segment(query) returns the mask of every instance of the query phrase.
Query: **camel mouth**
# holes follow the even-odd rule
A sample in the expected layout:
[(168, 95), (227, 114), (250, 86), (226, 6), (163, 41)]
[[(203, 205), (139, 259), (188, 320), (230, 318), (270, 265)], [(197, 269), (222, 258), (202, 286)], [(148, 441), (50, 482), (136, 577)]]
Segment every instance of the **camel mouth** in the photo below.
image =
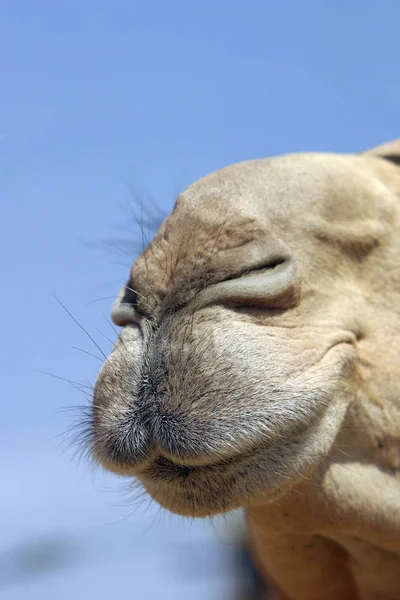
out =
[[(174, 479), (184, 480), (199, 473), (219, 473), (232, 466), (243, 462), (247, 462), (264, 452), (269, 452), (282, 442), (282, 430), (271, 426), (273, 414), (268, 416), (267, 412), (258, 410), (249, 421), (249, 414), (241, 425), (247, 425), (250, 430), (249, 436), (233, 443), (231, 434), (225, 438), (222, 434), (230, 427), (234, 433), (240, 429), (241, 419), (228, 419), (226, 415), (216, 424), (186, 417), (180, 413), (154, 413), (152, 421), (147, 413), (145, 427), (142, 413), (138, 412), (135, 420), (131, 415), (124, 421), (106, 422), (96, 426), (94, 432), (94, 454), (99, 462), (108, 470), (120, 475), (139, 477), (143, 476), (161, 480), (164, 476), (167, 482)], [(342, 332), (333, 337), (318, 362), (309, 369), (313, 371), (321, 364), (324, 369), (331, 361), (331, 356), (336, 355), (334, 362), (341, 363), (341, 369), (351, 363), (354, 356), (355, 335), (350, 332)], [(328, 390), (322, 391), (317, 389), (313, 395), (314, 410), (308, 416), (307, 420), (300, 414), (298, 419), (291, 419), (293, 411), (289, 409), (286, 434), (290, 436), (306, 430), (322, 417), (330, 400)], [(263, 430), (261, 424), (266, 413), (268, 431)], [(192, 450), (194, 441), (197, 445), (196, 451)]]
[[(196, 518), (206, 518), (240, 509), (276, 501), (280, 497), (293, 485), (294, 478), (300, 479), (316, 462), (316, 453), (311, 449), (312, 461), (297, 456), (304, 453), (300, 450), (305, 440), (293, 439), (288, 443), (259, 448), (209, 465), (193, 466), (178, 464), (164, 457), (159, 457), (135, 476), (155, 502), (172, 513), (185, 517)], [(287, 459), (287, 463), (277, 472), (275, 467), (280, 456)]]
[(218, 460), (210, 460), (210, 462), (205, 464), (197, 464), (179, 463), (171, 459), (164, 456), (157, 457), (143, 472), (144, 476), (153, 478), (158, 481), (172, 482), (177, 481), (184, 481), (199, 474), (207, 474), (218, 473), (239, 465), (245, 461), (254, 458), (263, 449), (256, 449), (251, 452), (244, 452), (231, 457)]
[[(262, 499), (269, 502), (315, 465), (319, 461), (321, 431), (327, 428), (333, 435), (342, 418), (342, 406), (347, 407), (347, 397), (342, 399), (341, 380), (356, 358), (356, 336), (352, 331), (338, 329), (328, 335), (322, 332), (323, 347), (313, 350), (308, 364), (290, 378), (259, 382), (253, 378), (254, 387), (244, 387), (242, 377), (222, 389), (226, 395), (221, 398), (221, 388), (213, 385), (214, 379), (206, 380), (202, 388), (185, 387), (185, 381), (177, 372), (167, 396), (162, 395), (169, 370), (156, 364), (155, 376), (143, 388), (148, 394), (140, 395), (137, 388), (121, 389), (119, 403), (113, 404), (107, 400), (115, 395), (115, 379), (107, 380), (108, 372), (100, 379), (94, 423), (94, 454), (103, 467), (119, 476), (137, 479), (155, 502), (173, 513), (192, 517), (223, 513)], [(250, 393), (254, 403), (250, 412), (240, 408)], [(184, 411), (177, 399), (191, 397), (191, 405)], [(236, 364), (234, 358), (223, 355), (232, 372)], [(240, 363), (243, 372), (248, 368), (251, 374), (251, 365)], [(204, 406), (211, 409), (206, 419)], [(243, 334), (243, 344), (249, 338)], [(208, 402), (211, 390), (213, 402)], [(194, 380), (197, 372), (193, 365)], [(287, 371), (291, 374), (289, 361)]]
[(157, 453), (147, 456), (145, 461), (140, 466), (127, 464), (121, 465), (114, 461), (102, 457), (98, 459), (104, 468), (120, 476), (150, 479), (156, 482), (164, 483), (184, 482), (188, 479), (194, 478), (198, 475), (220, 474), (254, 458), (268, 448), (264, 447), (254, 448), (251, 450), (239, 452), (234, 455), (227, 457), (218, 459), (210, 457), (207, 461), (203, 459), (201, 462), (191, 462), (186, 459), (179, 460), (174, 457), (167, 456)]

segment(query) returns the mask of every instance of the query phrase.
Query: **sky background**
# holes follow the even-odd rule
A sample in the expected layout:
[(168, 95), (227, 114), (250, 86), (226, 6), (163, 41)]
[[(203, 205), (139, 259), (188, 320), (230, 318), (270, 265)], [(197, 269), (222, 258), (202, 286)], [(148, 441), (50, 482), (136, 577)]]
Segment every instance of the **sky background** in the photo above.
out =
[[(42, 371), (92, 385), (101, 362), (72, 347), (99, 354), (96, 348), (57, 302), (55, 293), (107, 353), (115, 334), (105, 319), (141, 239), (129, 206), (134, 195), (169, 212), (176, 195), (197, 178), (232, 162), (294, 151), (358, 151), (400, 136), (400, 3), (396, 0), (335, 0), (287, 0), (115, 1), (89, 0), (0, 0), (0, 264), (3, 290), (0, 297), (1, 362), (0, 473), (0, 593), (2, 600), (45, 600), (94, 597), (103, 600), (120, 591), (128, 598), (213, 600), (233, 597), (234, 578), (229, 571), (229, 546), (223, 542), (225, 529), (216, 522), (217, 533), (207, 524), (174, 518), (151, 507), (144, 513), (122, 496), (118, 480), (92, 473), (72, 459), (71, 449), (63, 453), (56, 436), (68, 428), (68, 415), (61, 409), (85, 402), (85, 396), (61, 381), (38, 372)], [(64, 564), (58, 570), (54, 556)]]

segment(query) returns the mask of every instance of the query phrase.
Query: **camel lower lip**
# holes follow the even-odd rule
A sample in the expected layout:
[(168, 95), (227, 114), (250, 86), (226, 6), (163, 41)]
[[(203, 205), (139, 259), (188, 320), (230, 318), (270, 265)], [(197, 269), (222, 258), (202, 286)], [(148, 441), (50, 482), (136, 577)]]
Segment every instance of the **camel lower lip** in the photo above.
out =
[[(138, 478), (152, 498), (159, 504), (173, 513), (190, 517), (209, 517), (237, 509), (244, 505), (248, 506), (258, 494), (259, 490), (255, 489), (250, 492), (247, 488), (243, 494), (242, 483), (246, 475), (247, 468), (252, 462), (249, 456), (245, 455), (233, 459), (206, 466), (187, 467), (178, 465), (167, 459), (157, 460), (140, 474)], [(271, 501), (280, 491), (275, 489), (271, 490), (266, 489), (262, 493), (263, 503), (268, 497)], [(263, 462), (258, 457), (257, 463)]]

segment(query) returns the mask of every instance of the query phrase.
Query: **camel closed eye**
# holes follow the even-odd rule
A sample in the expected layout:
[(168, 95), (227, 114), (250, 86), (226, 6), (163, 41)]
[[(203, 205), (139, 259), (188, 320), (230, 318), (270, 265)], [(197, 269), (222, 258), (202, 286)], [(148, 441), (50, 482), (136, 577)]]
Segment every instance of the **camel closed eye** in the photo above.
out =
[(280, 258), (271, 260), (266, 263), (249, 267), (241, 272), (238, 277), (227, 279), (210, 286), (198, 294), (196, 298), (196, 304), (197, 308), (219, 303), (230, 303), (238, 305), (263, 307), (268, 308), (289, 308), (297, 302), (300, 285), (295, 260), (291, 258), (287, 259)]

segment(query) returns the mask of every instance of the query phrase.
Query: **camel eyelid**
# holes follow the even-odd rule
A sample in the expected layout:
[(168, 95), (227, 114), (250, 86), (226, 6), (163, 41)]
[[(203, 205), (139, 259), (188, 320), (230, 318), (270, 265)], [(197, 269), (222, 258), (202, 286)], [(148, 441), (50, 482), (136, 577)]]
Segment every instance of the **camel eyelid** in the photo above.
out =
[(237, 276), (235, 278), (241, 277), (255, 273), (254, 274), (264, 271), (269, 270), (273, 270), (287, 261), (286, 257), (278, 257), (269, 260), (256, 266), (253, 266), (247, 269), (245, 269)]

